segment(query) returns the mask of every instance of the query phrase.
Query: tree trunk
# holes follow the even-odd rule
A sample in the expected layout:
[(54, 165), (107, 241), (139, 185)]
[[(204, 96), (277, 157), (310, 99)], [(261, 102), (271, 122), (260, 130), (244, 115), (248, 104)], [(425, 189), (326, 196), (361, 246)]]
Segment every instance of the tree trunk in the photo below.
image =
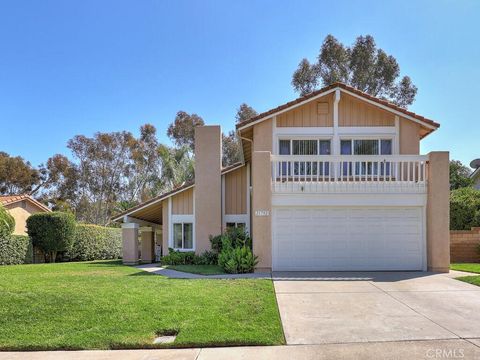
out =
[(51, 260), (50, 258), (51, 262), (51, 263), (55, 263), (56, 259), (56, 257), (57, 251), (52, 251), (50, 252)]

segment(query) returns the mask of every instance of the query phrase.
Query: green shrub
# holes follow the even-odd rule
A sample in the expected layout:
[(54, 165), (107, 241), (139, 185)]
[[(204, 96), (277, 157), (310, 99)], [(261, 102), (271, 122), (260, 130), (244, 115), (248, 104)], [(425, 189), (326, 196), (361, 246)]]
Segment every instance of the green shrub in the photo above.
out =
[(11, 265), (16, 264), (31, 263), (32, 254), (31, 249), (32, 249), (29, 237), (21, 235), (11, 235), (4, 237), (0, 237), (0, 265)]
[(0, 238), (6, 238), (12, 234), (15, 228), (15, 221), (12, 215), (0, 204)]
[(233, 231), (227, 231), (222, 238), (222, 241), (218, 248), (222, 249), (218, 255), (218, 265), (223, 268), (224, 271), (228, 273), (249, 273), (253, 272), (258, 262), (258, 257), (254, 255), (251, 248), (252, 244), (251, 238), (245, 232), (237, 230)]
[(31, 215), (27, 220), (27, 229), (33, 245), (38, 247), (48, 254), (51, 262), (55, 262), (57, 252), (66, 251), (71, 250), (73, 244), (75, 231), (75, 220), (73, 215), (69, 213), (59, 212), (52, 212), (50, 213), (39, 213)]
[(232, 247), (241, 247), (245, 246), (251, 249), (252, 247), (252, 241), (250, 237), (247, 232), (240, 228), (233, 228), (229, 229), (223, 234), (215, 236), (210, 236), (210, 241), (212, 250), (218, 253), (222, 252), (222, 245), (225, 239), (229, 240)]
[(120, 228), (112, 228), (89, 224), (76, 224), (75, 233), (73, 244), (70, 250), (67, 251), (66, 256), (71, 260), (81, 261), (115, 259), (120, 258), (122, 254), (122, 236)]
[(195, 255), (193, 261), (195, 265), (217, 265), (218, 263), (218, 254), (214, 251), (205, 250), (200, 256)]
[(252, 251), (249, 247), (244, 246), (235, 248), (231, 247), (224, 247), (218, 257), (218, 265), (222, 267), (225, 272), (234, 274), (241, 273), (249, 273), (253, 272), (258, 262), (258, 256), (253, 255)]
[(450, 230), (470, 230), (471, 228), (480, 226), (480, 191), (470, 187), (462, 188), (451, 191), (450, 198)]
[(169, 248), (169, 254), (162, 257), (161, 260), (162, 265), (189, 265), (194, 264), (194, 260), (196, 256), (194, 252), (193, 251), (189, 251), (185, 252), (176, 250)]

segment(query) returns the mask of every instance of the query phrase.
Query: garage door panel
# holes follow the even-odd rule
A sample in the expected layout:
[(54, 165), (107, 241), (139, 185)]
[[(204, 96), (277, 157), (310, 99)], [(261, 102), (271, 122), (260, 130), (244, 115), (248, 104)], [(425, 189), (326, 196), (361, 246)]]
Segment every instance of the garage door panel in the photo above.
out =
[(327, 207), (323, 208), (274, 208), (273, 238), (273, 270), (317, 270), (321, 271), (350, 270), (421, 270), (423, 266), (423, 221), (421, 208), (359, 208)]

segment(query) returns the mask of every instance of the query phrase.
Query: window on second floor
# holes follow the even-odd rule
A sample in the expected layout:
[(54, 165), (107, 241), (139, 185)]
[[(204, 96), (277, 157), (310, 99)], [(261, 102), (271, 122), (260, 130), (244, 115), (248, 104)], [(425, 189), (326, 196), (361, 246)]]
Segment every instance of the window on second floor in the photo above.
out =
[(392, 155), (392, 139), (373, 139), (375, 140), (367, 139), (345, 139), (341, 140), (340, 149), (340, 153), (343, 155)]
[(279, 154), (282, 155), (331, 155), (331, 140), (305, 139), (297, 139), (293, 140), (287, 139), (279, 140)]

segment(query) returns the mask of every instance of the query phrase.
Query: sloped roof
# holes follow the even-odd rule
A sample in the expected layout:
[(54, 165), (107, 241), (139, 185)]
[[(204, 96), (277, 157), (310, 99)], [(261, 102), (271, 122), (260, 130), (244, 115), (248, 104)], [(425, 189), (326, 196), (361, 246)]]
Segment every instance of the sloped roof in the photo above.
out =
[(28, 201), (45, 211), (50, 212), (51, 210), (47, 207), (41, 203), (30, 196), (25, 194), (20, 194), (22, 195), (0, 195), (0, 203), (5, 206), (6, 205), (10, 205), (18, 202), (25, 201), (23, 200)]
[(386, 100), (378, 98), (356, 89), (350, 86), (340, 82), (337, 82), (306, 95), (262, 113), (254, 117), (237, 124), (236, 127), (238, 129), (243, 128), (248, 125), (266, 119), (270, 116), (281, 111), (283, 111), (293, 106), (304, 102), (336, 88), (341, 89), (359, 96), (367, 100), (369, 100), (405, 115), (405, 116), (413, 118), (425, 124), (430, 127), (439, 128), (440, 124), (432, 120), (400, 107)]
[[(130, 214), (147, 206), (152, 204), (157, 203), (171, 196), (186, 190), (194, 186), (196, 182), (191, 181), (173, 189), (170, 191), (161, 194), (155, 197), (135, 206), (128, 209), (112, 217), (112, 221), (116, 221), (120, 220), (124, 216)], [(237, 163), (230, 165), (221, 169), (221, 175), (234, 170), (245, 165), (241, 162), (237, 162)]]

